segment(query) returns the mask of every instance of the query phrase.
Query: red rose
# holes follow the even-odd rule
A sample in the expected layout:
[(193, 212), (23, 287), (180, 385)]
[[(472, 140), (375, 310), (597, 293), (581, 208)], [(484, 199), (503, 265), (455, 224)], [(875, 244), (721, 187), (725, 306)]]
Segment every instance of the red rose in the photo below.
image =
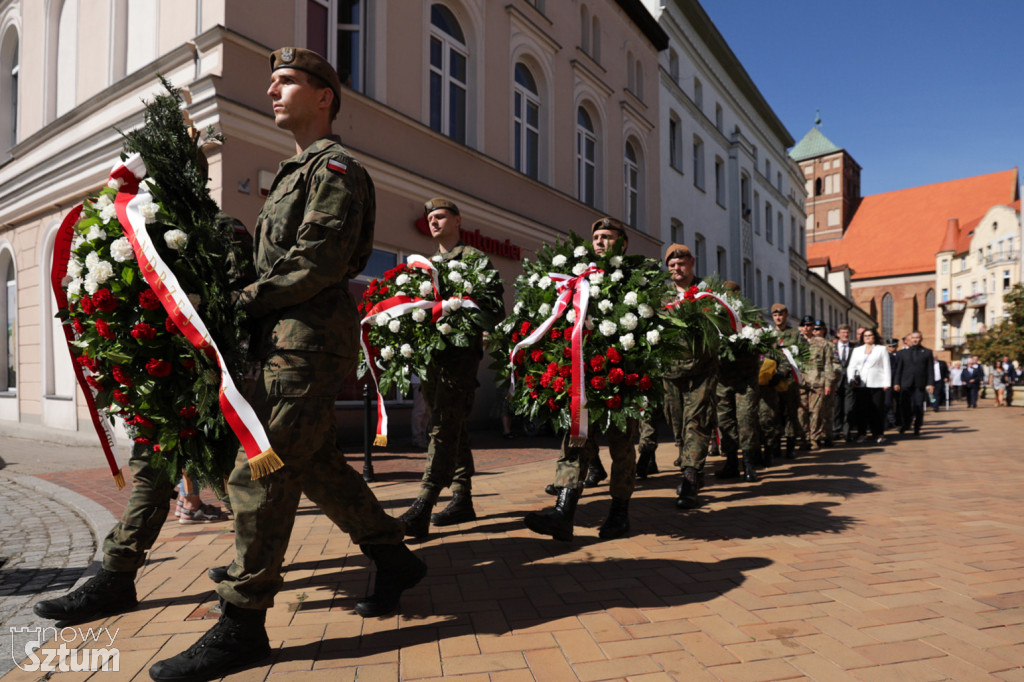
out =
[(565, 380), (560, 377), (556, 377), (552, 383), (552, 389), (556, 392), (563, 392), (566, 387)]
[(137, 437), (133, 439), (135, 443), (143, 445), (150, 445), (152, 441), (148, 438), (144, 437)]
[(86, 315), (92, 314), (95, 310), (95, 306), (91, 298), (87, 295), (80, 297), (79, 306), (83, 313), (88, 314)]
[(603, 370), (605, 362), (605, 357), (601, 355), (596, 355), (590, 360), (590, 364), (593, 372), (598, 372)]
[(552, 412), (556, 412), (560, 410), (560, 406), (557, 404), (555, 402), (552, 398), (548, 398), (547, 405)]
[(82, 335), (84, 332), (84, 328), (80, 321), (75, 318), (72, 322), (72, 326), (77, 335)]
[(521, 325), (519, 331), (521, 335), (527, 335), (531, 327), (530, 321), (524, 321)]
[(115, 366), (112, 371), (113, 378), (124, 386), (130, 387), (134, 385), (133, 383), (121, 366)]
[(620, 409), (622, 402), (621, 396), (615, 395), (606, 400), (606, 406), (611, 409)]
[(611, 384), (616, 385), (621, 383), (625, 379), (625, 375), (624, 371), (620, 368), (613, 368), (608, 375), (608, 380)]
[(165, 328), (167, 332), (173, 335), (182, 335), (176, 324), (169, 315), (165, 320)]
[(195, 428), (191, 427), (187, 427), (179, 431), (179, 437), (186, 438), (194, 436), (197, 432)]
[(119, 305), (118, 299), (111, 293), (109, 289), (101, 289), (93, 295), (92, 300), (98, 310), (105, 312), (113, 312)]
[(141, 322), (134, 325), (130, 333), (132, 337), (139, 341), (148, 341), (153, 340), (156, 336), (156, 329), (152, 326), (143, 322)]
[(111, 331), (107, 322), (102, 319), (96, 319), (95, 326), (97, 333), (103, 338), (110, 340), (116, 339), (112, 331)]
[(91, 376), (86, 377), (87, 382), (94, 388), (101, 391), (106, 388), (96, 377), (89, 375)]
[(536, 349), (531, 352), (531, 359), (535, 362), (541, 362), (543, 358), (543, 350)]
[(650, 389), (653, 385), (652, 380), (646, 375), (639, 379), (639, 385), (640, 389), (645, 391)]
[(130, 404), (130, 399), (125, 393), (118, 389), (114, 389), (112, 392), (113, 398), (119, 403), (126, 405)]
[(170, 363), (161, 359), (151, 358), (146, 364), (146, 371), (152, 376), (159, 378), (163, 378), (169, 376), (172, 370), (172, 367)]
[(632, 374), (627, 374), (625, 378), (625, 382), (627, 386), (633, 386), (637, 384), (639, 380), (639, 375), (634, 373), (630, 373)]
[(88, 354), (83, 353), (82, 355), (76, 357), (75, 361), (80, 365), (88, 369), (93, 372), (97, 372), (97, 365), (94, 359), (87, 355)]
[(596, 390), (603, 390), (606, 386), (606, 382), (604, 376), (595, 376), (591, 378), (590, 383), (591, 387)]
[(198, 410), (196, 406), (188, 406), (179, 410), (179, 415), (186, 418), (193, 418), (197, 416)]
[(138, 301), (140, 306), (147, 310), (157, 310), (162, 307), (159, 300), (154, 292), (150, 289), (147, 289), (140, 293)]
[(525, 384), (528, 388), (533, 389), (537, 381), (536, 377), (532, 375), (528, 375), (524, 380)]
[(616, 364), (620, 363), (622, 360), (622, 354), (613, 347), (612, 347), (607, 350), (606, 354), (607, 358), (611, 363)]

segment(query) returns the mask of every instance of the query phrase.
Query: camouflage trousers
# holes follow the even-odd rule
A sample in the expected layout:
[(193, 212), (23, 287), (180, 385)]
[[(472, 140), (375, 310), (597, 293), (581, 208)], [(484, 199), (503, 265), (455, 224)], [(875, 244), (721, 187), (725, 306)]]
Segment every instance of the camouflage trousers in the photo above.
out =
[[(663, 380), (664, 386), (664, 416), (672, 432), (674, 442), (678, 448), (682, 441), (683, 426), (682, 413), (682, 401), (680, 393), (674, 384), (668, 380)], [(655, 451), (658, 446), (656, 425), (657, 421), (657, 415), (652, 413), (649, 417), (640, 423), (640, 430), (638, 447), (641, 453), (647, 451)]]
[(826, 439), (825, 428), (825, 410), (826, 398), (824, 385), (813, 385), (804, 382), (800, 387), (799, 422), (807, 442), (818, 442)]
[[(636, 451), (634, 444), (637, 434), (637, 420), (628, 418), (626, 433), (613, 426), (605, 434), (609, 442), (610, 457), (612, 461), (609, 486), (611, 497), (619, 499), (630, 499), (635, 486), (636, 466)], [(583, 446), (573, 447), (569, 445), (569, 435), (565, 434), (556, 465), (555, 485), (573, 490), (580, 490), (588, 472), (590, 464), (598, 455), (598, 447), (595, 434), (591, 434)]]
[(786, 391), (778, 392), (780, 420), (779, 424), (785, 437), (799, 440), (806, 436), (800, 420), (800, 385), (791, 383)]
[(475, 471), (466, 423), (474, 405), (474, 398), (477, 385), (476, 376), (480, 358), (476, 352), (468, 349), (458, 349), (445, 353), (441, 359), (433, 364), (422, 384), (423, 396), (432, 413), (428, 429), (429, 443), (419, 497), (435, 502), (443, 489), (450, 486), (453, 493), (471, 491), (471, 479)]
[(759, 399), (758, 404), (758, 417), (763, 443), (767, 446), (780, 446), (782, 434), (779, 394), (771, 385), (758, 386)]
[(265, 360), (249, 401), (266, 429), (272, 447), (284, 464), (283, 468), (253, 481), (246, 455), (241, 451), (227, 483), (234, 514), (236, 556), (228, 571), (228, 578), (216, 586), (219, 595), (236, 606), (253, 609), (269, 609), (283, 582), (281, 569), (300, 497), (304, 493), (339, 528), (350, 535), (353, 544), (398, 544), (403, 542), (404, 525), (386, 513), (359, 473), (349, 466), (335, 445), (335, 400), (345, 376), (352, 370), (356, 358), (301, 351), (277, 351)]
[(174, 498), (175, 481), (170, 479), (163, 471), (151, 465), (152, 451), (144, 446), (133, 444), (129, 461), (129, 467), (132, 473), (133, 481), (130, 498), (121, 518), (104, 539), (103, 548), (104, 556), (102, 564), (105, 570), (116, 572), (135, 572), (145, 563), (147, 552), (155, 542), (169, 513), (170, 500)]
[(690, 467), (703, 471), (715, 423), (714, 397), (717, 378), (716, 374), (683, 376), (672, 380), (673, 388), (680, 397), (680, 419), (682, 440), (678, 448), (682, 468)]
[(821, 412), (823, 439), (829, 442), (833, 442), (834, 438), (834, 416), (836, 401), (836, 394), (834, 390), (823, 398)]
[(754, 457), (759, 451), (760, 445), (759, 412), (759, 389), (756, 375), (748, 378), (719, 379), (716, 388), (716, 407), (721, 453), (730, 459), (735, 459), (740, 448), (746, 456)]

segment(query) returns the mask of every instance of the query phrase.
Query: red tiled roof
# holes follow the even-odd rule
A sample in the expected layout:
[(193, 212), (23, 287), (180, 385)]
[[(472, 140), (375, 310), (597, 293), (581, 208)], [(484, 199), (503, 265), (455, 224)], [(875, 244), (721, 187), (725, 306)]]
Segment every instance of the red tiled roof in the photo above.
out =
[(868, 196), (863, 198), (846, 233), (841, 239), (812, 243), (807, 246), (807, 261), (827, 258), (834, 264), (847, 264), (853, 269), (853, 280), (934, 271), (936, 254), (943, 242), (949, 217), (961, 220), (961, 236), (967, 232), (966, 226), (972, 221), (977, 222), (993, 205), (1019, 203), (1017, 168), (1006, 171)]
[(954, 255), (966, 254), (970, 249), (971, 241), (975, 230), (984, 216), (983, 215), (965, 223), (960, 229), (955, 246), (955, 251)]

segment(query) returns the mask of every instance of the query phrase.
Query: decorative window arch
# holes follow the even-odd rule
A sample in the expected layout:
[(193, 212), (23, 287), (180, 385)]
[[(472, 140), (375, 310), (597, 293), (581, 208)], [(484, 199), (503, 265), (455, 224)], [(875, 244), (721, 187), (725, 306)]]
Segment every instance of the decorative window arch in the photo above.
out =
[(514, 165), (517, 170), (534, 179), (539, 179), (539, 163), (541, 128), (540, 112), (541, 102), (538, 86), (529, 68), (521, 62), (516, 62), (514, 69), (513, 114)]
[(881, 309), (881, 318), (882, 336), (887, 339), (894, 337), (894, 301), (893, 296), (887, 292), (882, 296)]
[(931, 288), (926, 291), (925, 297), (925, 309), (931, 309), (935, 308), (935, 289)]
[(429, 55), (430, 127), (435, 130), (461, 143), (466, 144), (469, 71), (469, 50), (463, 29), (451, 10), (438, 2), (431, 6), (431, 18)]
[(0, 345), (0, 393), (16, 393), (18, 378), (18, 323), (17, 270), (12, 251), (8, 248), (0, 247), (0, 321), (4, 326), (4, 338)]
[(576, 173), (577, 199), (590, 206), (597, 207), (598, 181), (598, 138), (597, 130), (592, 117), (584, 106), (578, 106), (577, 111), (576, 136)]
[(18, 142), (18, 110), (20, 58), (20, 44), (18, 30), (13, 26), (9, 26), (0, 37), (0, 103), (0, 150), (0, 154), (4, 154)]

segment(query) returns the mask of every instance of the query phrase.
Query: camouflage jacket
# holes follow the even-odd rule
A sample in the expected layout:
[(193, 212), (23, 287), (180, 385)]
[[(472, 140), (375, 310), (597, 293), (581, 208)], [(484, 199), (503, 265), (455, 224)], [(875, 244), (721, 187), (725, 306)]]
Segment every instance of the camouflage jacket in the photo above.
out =
[(298, 154), (282, 162), (255, 227), (254, 257), (257, 280), (241, 290), (238, 303), (259, 323), (259, 348), (263, 356), (277, 350), (303, 350), (355, 356), (358, 345), (358, 312), (347, 282), (363, 270), (372, 251), (376, 204), (373, 183), (366, 171), (341, 145), (337, 136), (320, 139)]
[(830, 387), (834, 385), (836, 376), (835, 367), (836, 361), (832, 344), (822, 338), (814, 337), (806, 341), (811, 347), (810, 358), (803, 369), (804, 384), (814, 388)]

